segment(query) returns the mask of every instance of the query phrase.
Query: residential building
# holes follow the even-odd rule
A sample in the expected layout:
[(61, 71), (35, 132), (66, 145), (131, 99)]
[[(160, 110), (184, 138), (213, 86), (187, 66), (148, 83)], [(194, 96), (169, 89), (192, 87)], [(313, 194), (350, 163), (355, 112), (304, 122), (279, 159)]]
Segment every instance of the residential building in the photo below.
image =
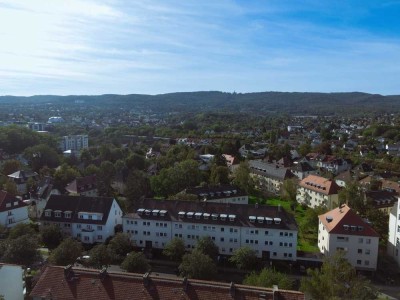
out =
[(39, 175), (35, 172), (28, 170), (20, 170), (8, 175), (7, 175), (9, 179), (13, 181), (16, 184), (18, 193), (23, 194), (28, 192), (27, 189), (27, 184), (29, 179), (36, 181), (39, 177)]
[(213, 186), (201, 187), (189, 188), (184, 191), (184, 194), (197, 195), (198, 200), (202, 201), (222, 203), (247, 204), (248, 204), (248, 195), (237, 187), (230, 185), (222, 185), (220, 186)]
[(340, 188), (333, 180), (322, 177), (315, 175), (310, 175), (305, 178), (299, 182), (296, 199), (298, 203), (303, 203), (312, 208), (323, 205), (330, 209), (331, 209), (338, 205), (339, 201), (338, 193)]
[(289, 168), (281, 167), (279, 165), (265, 162), (257, 160), (250, 160), (249, 163), (251, 175), (256, 181), (256, 187), (261, 190), (274, 194), (280, 194), (282, 185), (285, 179), (289, 179), (295, 177), (292, 173)]
[(400, 201), (397, 201), (393, 206), (390, 213), (389, 217), (388, 240), (387, 253), (394, 258), (400, 268)]
[(394, 204), (394, 203), (398, 201), (398, 197), (397, 193), (393, 191), (383, 190), (377, 190), (375, 191), (365, 191), (365, 202), (371, 205), (374, 209), (379, 210), (383, 212), (388, 215), (390, 215), (390, 212)]
[(318, 240), (318, 245), (320, 252), (327, 256), (333, 255), (339, 250), (344, 251), (346, 258), (352, 266), (360, 270), (374, 271), (377, 267), (377, 263), (379, 242), (379, 236), (373, 228), (367, 223), (353, 210), (345, 204), (344, 204), (320, 216), (319, 217)]
[(44, 226), (55, 224), (59, 226), (65, 234), (78, 239), (84, 243), (96, 243), (103, 242), (115, 233), (115, 226), (122, 223), (122, 211), (118, 203), (115, 199), (106, 197), (92, 197), (78, 196), (56, 195), (51, 195), (44, 209), (44, 212), (40, 219)]
[(338, 186), (343, 187), (347, 187), (345, 186), (355, 180), (350, 170), (348, 170), (339, 174), (335, 177), (335, 181)]
[(33, 131), (39, 132), (42, 131), (46, 131), (46, 126), (48, 126), (44, 123), (33, 122), (29, 122), (27, 126), (29, 126), (27, 127)]
[(311, 174), (316, 174), (316, 170), (306, 161), (300, 161), (302, 162), (295, 163), (293, 167), (291, 167), (291, 171), (297, 178), (301, 180)]
[(2, 296), (2, 299), (9, 300), (25, 300), (25, 284), (23, 279), (24, 271), (22, 267), (18, 265), (4, 264), (0, 262), (0, 296)]
[(96, 175), (90, 175), (83, 177), (79, 177), (74, 180), (67, 185), (65, 189), (71, 195), (78, 195), (91, 197), (91, 196), (95, 197), (98, 196), (97, 184)]
[(278, 286), (271, 288), (257, 287), (231, 283), (187, 279), (148, 273), (144, 274), (113, 272), (109, 272), (105, 269), (100, 270), (55, 266), (46, 266), (29, 296), (34, 300), (53, 299), (78, 300), (88, 300), (111, 299), (117, 300), (156, 299), (174, 300), (178, 299), (187, 300), (191, 299), (226, 300), (239, 299), (256, 300), (260, 299), (269, 300), (305, 300), (304, 294), (298, 291), (280, 290)]
[(265, 259), (296, 261), (297, 236), (298, 230), (294, 218), (280, 207), (261, 205), (232, 204), (189, 201), (143, 199), (134, 213), (129, 213), (123, 217), (123, 231), (128, 234), (137, 246), (149, 249), (163, 249), (172, 238), (178, 237), (183, 239), (188, 250), (195, 248), (198, 238), (205, 236), (210, 236), (217, 246), (221, 255), (232, 255), (235, 250), (246, 245), (255, 251), (257, 256)]
[(72, 135), (68, 136), (63, 136), (61, 139), (60, 144), (60, 148), (62, 152), (70, 150), (75, 153), (79, 153), (81, 149), (85, 149), (89, 147), (88, 139), (88, 135)]
[(29, 223), (28, 212), (28, 208), (26, 204), (21, 199), (11, 195), (5, 191), (0, 190), (0, 224), (8, 228), (14, 227), (16, 225), (22, 223)]
[(30, 193), (30, 197), (29, 216), (31, 218), (40, 218), (49, 199), (51, 195), (61, 195), (60, 191), (54, 187), (54, 179), (50, 177), (46, 177), (39, 181), (36, 186), (36, 190)]

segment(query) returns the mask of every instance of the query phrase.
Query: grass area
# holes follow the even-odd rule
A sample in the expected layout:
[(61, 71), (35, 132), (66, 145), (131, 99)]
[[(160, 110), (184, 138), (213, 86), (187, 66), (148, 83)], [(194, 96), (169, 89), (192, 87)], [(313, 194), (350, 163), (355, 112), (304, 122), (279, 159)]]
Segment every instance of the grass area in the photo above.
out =
[[(308, 208), (306, 208), (300, 205), (296, 205), (294, 212), (291, 207), (290, 202), (277, 198), (272, 198), (268, 199), (261, 197), (252, 195), (254, 196), (249, 196), (249, 203), (253, 204), (257, 203), (261, 204), (265, 204), (273, 206), (280, 206), (286, 211), (294, 216), (298, 226), (304, 222), (305, 214)], [(316, 231), (312, 233), (311, 232), (303, 233), (299, 227), (298, 238), (298, 245), (297, 250), (307, 252), (319, 252), (317, 244), (317, 239), (318, 239)]]

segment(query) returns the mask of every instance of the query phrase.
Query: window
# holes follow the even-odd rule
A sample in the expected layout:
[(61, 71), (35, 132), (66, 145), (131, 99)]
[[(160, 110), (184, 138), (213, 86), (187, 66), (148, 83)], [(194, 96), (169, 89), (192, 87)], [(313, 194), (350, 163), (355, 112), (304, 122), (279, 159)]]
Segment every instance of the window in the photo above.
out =
[(77, 224), (77, 228), (80, 229), (81, 228), (81, 224)]
[(358, 249), (357, 253), (360, 254), (362, 254), (362, 249)]
[(366, 255), (370, 255), (370, 249), (365, 249), (365, 253)]
[(365, 266), (369, 266), (369, 260), (365, 260), (364, 264)]
[(363, 243), (363, 238), (359, 238), (358, 241), (358, 243)]
[(55, 212), (55, 217), (61, 217), (61, 212)]
[(224, 228), (222, 226), (221, 231), (222, 232), (224, 232)]
[(97, 227), (98, 228), (96, 229), (101, 231), (102, 230), (102, 226), (98, 225)]
[(224, 242), (224, 238), (222, 236), (220, 239), (221, 242)]
[(69, 228), (71, 227), (71, 224), (67, 223), (64, 223), (64, 227)]
[(65, 213), (65, 218), (71, 218), (71, 213)]
[(273, 252), (273, 256), (277, 256), (277, 252)]
[(265, 235), (269, 235), (269, 231), (265, 231)]
[(98, 235), (97, 239), (98, 237), (98, 240), (102, 240), (103, 236), (102, 238), (102, 235)]
[(371, 244), (371, 239), (367, 238), (369, 239), (366, 239), (366, 244)]
[(357, 265), (361, 265), (361, 260), (357, 260)]

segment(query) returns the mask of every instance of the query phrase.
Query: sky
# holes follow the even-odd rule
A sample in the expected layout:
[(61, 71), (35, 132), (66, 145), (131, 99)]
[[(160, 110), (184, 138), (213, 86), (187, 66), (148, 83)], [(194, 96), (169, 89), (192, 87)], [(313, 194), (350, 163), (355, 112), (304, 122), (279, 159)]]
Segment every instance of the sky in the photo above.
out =
[(336, 92), (358, 91), (385, 94), (400, 94), (400, 1), (368, 0), (205, 0), (0, 0), (0, 95), (45, 95), (145, 94), (194, 91), (259, 92), (263, 91)]

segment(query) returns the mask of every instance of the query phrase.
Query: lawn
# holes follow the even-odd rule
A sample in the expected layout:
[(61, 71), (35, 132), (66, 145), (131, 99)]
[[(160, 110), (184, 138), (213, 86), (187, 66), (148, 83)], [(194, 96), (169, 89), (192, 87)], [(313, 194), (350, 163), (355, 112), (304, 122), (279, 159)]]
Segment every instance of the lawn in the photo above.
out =
[[(282, 200), (278, 198), (274, 198), (268, 199), (256, 196), (249, 196), (249, 203), (255, 204), (253, 203), (265, 204), (273, 206), (280, 206), (290, 214), (294, 215), (296, 221), (299, 226), (302, 223), (305, 217), (306, 208), (298, 204), (293, 212), (290, 206), (290, 202)], [(302, 233), (299, 227), (298, 238), (298, 245), (297, 250), (307, 252), (319, 252), (317, 245), (317, 232), (311, 233)]]

